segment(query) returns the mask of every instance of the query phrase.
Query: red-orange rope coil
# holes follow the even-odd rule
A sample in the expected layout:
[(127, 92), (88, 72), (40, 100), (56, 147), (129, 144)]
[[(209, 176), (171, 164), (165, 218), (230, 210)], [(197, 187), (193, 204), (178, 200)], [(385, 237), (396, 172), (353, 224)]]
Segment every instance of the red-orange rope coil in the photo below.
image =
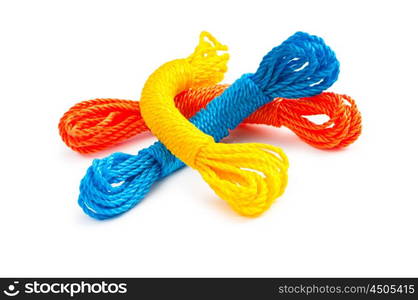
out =
[[(246, 119), (244, 123), (255, 124), (264, 124), (278, 127), (284, 126), (290, 129), (305, 142), (319, 149), (332, 149), (347, 146), (355, 141), (361, 133), (361, 115), (353, 99), (346, 95), (325, 92), (313, 97), (297, 99), (288, 99), (278, 98), (261, 108)], [(83, 101), (73, 106), (64, 114), (59, 123), (59, 132), (64, 142), (72, 149), (80, 153), (91, 153), (103, 150), (128, 139), (142, 132), (149, 130), (141, 115), (138, 101), (115, 99), (108, 98)], [(216, 86), (187, 90), (176, 96), (175, 101), (177, 107), (188, 119), (213, 99), (221, 94), (228, 85), (216, 85)], [(314, 115), (327, 115), (330, 119), (322, 124), (317, 124), (305, 117)]]

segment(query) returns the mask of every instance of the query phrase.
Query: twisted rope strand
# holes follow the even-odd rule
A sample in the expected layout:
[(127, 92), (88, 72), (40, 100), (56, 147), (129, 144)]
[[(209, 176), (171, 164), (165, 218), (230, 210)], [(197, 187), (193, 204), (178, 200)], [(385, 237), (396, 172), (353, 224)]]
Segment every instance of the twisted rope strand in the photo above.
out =
[[(278, 98), (260, 108), (244, 121), (244, 123), (269, 125), (277, 127), (285, 126), (295, 133), (301, 139), (313, 147), (320, 149), (334, 149), (348, 146), (356, 140), (361, 132), (361, 115), (353, 99), (346, 95), (325, 92), (315, 96), (298, 99), (290, 99)], [(80, 153), (92, 153), (100, 151), (122, 142), (136, 135), (149, 130), (142, 118), (138, 101), (106, 98), (83, 101), (70, 108), (62, 117), (59, 123), (59, 132), (62, 139), (68, 147)], [(176, 106), (186, 118), (190, 118), (207, 105), (212, 99), (221, 94), (228, 85), (215, 85), (215, 86), (192, 89), (182, 92), (174, 98)], [(310, 121), (306, 116), (325, 115), (330, 119), (320, 125)]]

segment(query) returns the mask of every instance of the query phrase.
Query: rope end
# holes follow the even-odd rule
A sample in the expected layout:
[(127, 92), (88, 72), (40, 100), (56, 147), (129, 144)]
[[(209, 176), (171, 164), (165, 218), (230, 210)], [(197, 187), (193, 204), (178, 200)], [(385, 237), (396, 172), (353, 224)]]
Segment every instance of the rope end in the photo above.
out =
[(228, 50), (227, 46), (222, 44), (212, 35), (208, 32), (204, 31), (200, 34), (199, 43), (192, 54), (187, 58), (193, 70), (193, 82), (192, 87), (207, 86), (215, 84), (223, 80), (224, 74), (227, 70), (227, 63), (229, 59), (229, 53), (220, 53)]

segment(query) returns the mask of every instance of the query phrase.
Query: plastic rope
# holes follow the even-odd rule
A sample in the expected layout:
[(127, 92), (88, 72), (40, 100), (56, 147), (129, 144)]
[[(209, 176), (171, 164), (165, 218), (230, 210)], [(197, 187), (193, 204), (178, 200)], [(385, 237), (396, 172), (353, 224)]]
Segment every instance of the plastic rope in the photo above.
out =
[[(278, 98), (260, 108), (243, 122), (247, 124), (271, 125), (277, 127), (285, 126), (291, 130), (301, 139), (313, 147), (320, 149), (334, 149), (348, 146), (356, 140), (361, 132), (361, 115), (353, 99), (346, 95), (325, 92), (316, 96), (298, 99), (290, 99)], [(92, 153), (107, 149), (116, 144), (121, 143), (138, 134), (149, 131), (141, 115), (138, 101), (109, 98), (99, 98), (80, 102), (71, 107), (61, 118), (58, 126), (61, 137), (65, 144), (73, 150), (80, 153)], [(203, 108), (214, 98), (220, 95), (228, 85), (215, 85), (215, 86), (192, 89), (182, 92), (174, 98), (176, 106), (186, 118), (190, 118)], [(326, 115), (329, 119), (321, 124), (313, 123), (307, 116)]]

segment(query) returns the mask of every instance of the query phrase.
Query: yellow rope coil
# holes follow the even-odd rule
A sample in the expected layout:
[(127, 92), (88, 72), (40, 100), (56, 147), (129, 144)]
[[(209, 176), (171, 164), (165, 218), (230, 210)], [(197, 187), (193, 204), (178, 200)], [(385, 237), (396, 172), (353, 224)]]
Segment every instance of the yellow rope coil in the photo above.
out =
[(174, 97), (180, 92), (186, 89), (212, 85), (221, 81), (227, 69), (226, 64), (229, 58), (227, 53), (217, 53), (221, 51), (226, 51), (227, 47), (219, 43), (213, 36), (206, 32), (202, 32), (199, 43), (192, 55), (185, 59), (174, 60), (163, 65), (150, 76), (144, 86), (141, 99), (141, 110), (143, 118), (151, 130), (170, 151), (189, 166), (199, 171), (206, 182), (210, 185), (217, 195), (228, 202), (235, 211), (246, 216), (256, 216), (268, 209), (275, 199), (283, 193), (287, 183), (288, 159), (280, 148), (264, 144), (228, 144), (216, 143), (213, 137), (202, 132), (184, 117), (175, 106)]

